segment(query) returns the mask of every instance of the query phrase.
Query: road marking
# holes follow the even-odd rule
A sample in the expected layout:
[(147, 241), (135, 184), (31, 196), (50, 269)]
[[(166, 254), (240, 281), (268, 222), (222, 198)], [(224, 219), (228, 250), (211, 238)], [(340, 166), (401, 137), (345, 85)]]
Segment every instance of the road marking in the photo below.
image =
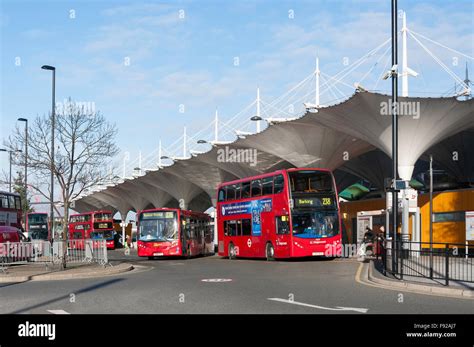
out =
[(200, 281), (205, 282), (217, 283), (226, 282), (230, 282), (233, 280), (231, 279), (216, 278), (214, 279), (203, 279)]
[(47, 311), (53, 314), (62, 315), (66, 315), (71, 314), (63, 310), (49, 310)]
[(367, 313), (368, 309), (366, 308), (343, 307), (337, 306), (334, 308), (315, 305), (304, 303), (286, 299), (276, 298), (268, 298), (268, 300), (286, 303), (296, 305), (308, 307), (325, 310), (334, 311), (353, 311), (361, 313)]

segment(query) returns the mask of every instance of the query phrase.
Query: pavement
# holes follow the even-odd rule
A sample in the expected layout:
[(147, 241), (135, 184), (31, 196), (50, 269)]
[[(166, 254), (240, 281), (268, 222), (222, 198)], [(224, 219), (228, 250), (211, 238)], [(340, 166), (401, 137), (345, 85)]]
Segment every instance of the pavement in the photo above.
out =
[(406, 279), (402, 280), (383, 275), (377, 268), (375, 261), (371, 260), (371, 262), (361, 263), (361, 267), (358, 272), (357, 278), (359, 282), (380, 287), (386, 289), (431, 295), (435, 295), (449, 297), (455, 297), (467, 299), (474, 299), (474, 287), (472, 283), (459, 282), (451, 281), (449, 286), (441, 285), (438, 281), (434, 281), (429, 279), (415, 278)]
[(0, 272), (0, 283), (10, 283), (32, 281), (41, 281), (62, 280), (79, 279), (99, 277), (115, 275), (134, 270), (132, 264), (122, 263), (115, 266), (110, 266), (104, 267), (97, 264), (79, 264), (69, 265), (66, 269), (62, 270), (57, 266), (42, 264), (33, 264), (15, 265), (8, 267), (6, 273)]
[[(264, 314), (417, 314), (421, 313), (434, 314), (472, 314), (474, 310), (471, 299), (464, 297), (445, 296), (410, 291), (408, 287), (398, 288), (373, 282), (368, 276), (369, 264), (362, 264), (354, 259), (342, 259), (328, 260), (316, 258), (270, 262), (262, 259), (243, 259), (231, 260), (215, 256), (186, 259), (177, 258), (150, 260), (137, 257), (133, 250), (130, 256), (124, 255), (123, 250), (108, 252), (113, 268), (132, 265), (134, 269), (116, 275), (58, 281), (29, 281), (18, 283), (0, 284), (0, 296), (3, 298), (0, 313), (61, 314), (98, 314), (149, 313), (172, 314), (227, 314), (257, 313)], [(367, 278), (363, 276), (366, 268)]]

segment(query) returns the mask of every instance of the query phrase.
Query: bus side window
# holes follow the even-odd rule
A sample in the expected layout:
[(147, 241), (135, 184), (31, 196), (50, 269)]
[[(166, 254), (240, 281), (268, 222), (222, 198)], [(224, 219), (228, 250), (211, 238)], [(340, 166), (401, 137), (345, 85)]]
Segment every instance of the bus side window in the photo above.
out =
[(241, 184), (239, 183), (233, 186), (235, 186), (235, 199), (241, 199)]
[(225, 236), (229, 236), (228, 231), (228, 222), (226, 221), (223, 222), (224, 228), (223, 226), (224, 234)]
[(247, 181), (242, 183), (241, 194), (241, 198), (249, 198), (250, 196), (250, 181)]
[(251, 234), (251, 219), (242, 219), (242, 235), (245, 236), (250, 236)]
[(11, 209), (15, 209), (15, 196), (11, 195), (8, 196), (9, 200), (9, 208)]
[(251, 196), (253, 197), (262, 195), (262, 184), (260, 179), (256, 179), (258, 180), (253, 180), (251, 183)]
[(225, 201), (225, 187), (223, 187), (219, 189), (218, 197), (218, 201), (220, 202)]
[(189, 218), (186, 218), (186, 222), (185, 233), (186, 238), (188, 241), (191, 237), (191, 222)]
[(263, 178), (262, 182), (263, 188), (263, 195), (269, 195), (273, 194), (273, 176), (269, 177)]
[(230, 221), (228, 221), (228, 232), (229, 236), (237, 236), (237, 222), (234, 220)]
[(283, 175), (280, 174), (274, 177), (274, 194), (280, 193), (283, 192), (284, 188), (284, 179)]
[(235, 185), (230, 185), (226, 187), (226, 201), (233, 200), (235, 199)]
[(242, 236), (242, 222), (239, 218), (239, 220), (237, 220), (237, 228), (236, 235), (238, 236)]
[(0, 207), (4, 208), (8, 208), (8, 200), (6, 195), (0, 195)]
[(289, 225), (288, 216), (277, 216), (276, 219), (276, 233), (280, 235), (289, 234), (289, 229), (290, 231)]
[(15, 199), (15, 206), (17, 210), (21, 210), (21, 201), (20, 197), (16, 196)]

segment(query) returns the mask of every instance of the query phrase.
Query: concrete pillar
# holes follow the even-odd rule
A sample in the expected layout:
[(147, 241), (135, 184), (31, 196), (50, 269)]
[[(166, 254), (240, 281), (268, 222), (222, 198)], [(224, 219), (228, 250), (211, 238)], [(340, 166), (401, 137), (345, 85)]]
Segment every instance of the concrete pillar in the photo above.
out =
[(121, 217), (122, 233), (122, 238), (123, 246), (125, 246), (125, 242), (126, 234), (125, 236), (126, 224), (126, 218), (128, 214), (128, 210), (127, 212), (120, 212)]
[(405, 253), (410, 249), (410, 245), (408, 244), (409, 238), (409, 200), (407, 194), (408, 190), (404, 190), (402, 196), (402, 217), (401, 236), (401, 240), (403, 243), (402, 248), (404, 252)]

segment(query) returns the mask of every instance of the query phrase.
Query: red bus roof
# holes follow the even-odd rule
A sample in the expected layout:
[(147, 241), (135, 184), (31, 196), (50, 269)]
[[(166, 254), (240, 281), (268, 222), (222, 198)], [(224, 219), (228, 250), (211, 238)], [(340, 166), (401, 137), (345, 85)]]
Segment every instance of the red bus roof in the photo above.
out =
[(204, 216), (210, 217), (209, 215), (203, 212), (194, 211), (190, 210), (184, 210), (177, 208), (168, 208), (164, 207), (162, 208), (158, 208), (142, 210), (137, 212), (137, 214), (139, 214), (149, 212), (168, 211), (173, 211), (177, 212), (179, 211), (184, 214), (187, 215), (191, 215), (189, 214)]
[(289, 169), (284, 169), (271, 172), (243, 178), (231, 181), (223, 182), (218, 185), (218, 189), (219, 189), (223, 186), (227, 186), (227, 185), (239, 183), (262, 178), (273, 176), (278, 174), (282, 174), (284, 172), (305, 171), (309, 170), (325, 172), (331, 173), (331, 170), (327, 169), (319, 168), (291, 168)]
[(75, 214), (71, 214), (70, 217), (76, 216), (89, 215), (99, 213), (108, 213), (112, 214), (112, 211), (106, 210), (96, 210), (98, 211), (93, 211), (81, 213)]

